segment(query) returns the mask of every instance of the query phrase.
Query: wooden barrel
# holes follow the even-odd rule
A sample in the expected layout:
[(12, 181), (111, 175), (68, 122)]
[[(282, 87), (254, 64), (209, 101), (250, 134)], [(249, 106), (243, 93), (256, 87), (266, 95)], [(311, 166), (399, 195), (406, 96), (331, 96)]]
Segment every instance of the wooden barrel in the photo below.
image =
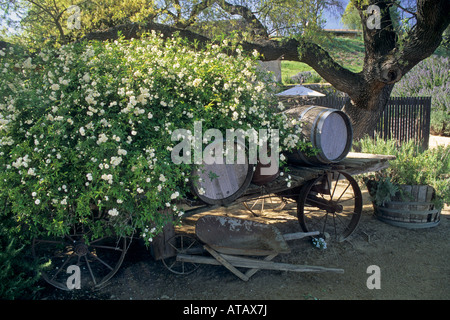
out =
[(440, 214), (441, 210), (435, 208), (432, 202), (435, 192), (431, 186), (423, 185), (403, 185), (399, 187), (403, 190), (404, 199), (398, 196), (387, 202), (382, 206), (376, 206), (374, 203), (375, 216), (380, 220), (389, 224), (396, 226), (412, 229), (433, 227), (438, 225), (440, 221)]
[(263, 168), (267, 168), (271, 167), (271, 163), (264, 165), (259, 162), (258, 162), (254, 171), (254, 174), (251, 182), (254, 184), (261, 186), (271, 182), (275, 180), (279, 177), (280, 173), (279, 168), (277, 168), (277, 170), (275, 174), (268, 175), (266, 174), (262, 174), (261, 169)]
[(335, 109), (317, 106), (301, 106), (284, 111), (288, 116), (299, 120), (302, 124), (302, 135), (306, 142), (310, 142), (314, 148), (319, 152), (315, 155), (311, 156), (300, 150), (286, 154), (288, 161), (295, 163), (315, 165), (313, 164), (324, 164), (337, 163), (345, 158), (352, 147), (353, 131), (349, 117), (342, 111)]
[[(252, 180), (252, 183), (261, 186), (271, 182), (275, 180), (279, 177), (280, 173), (279, 166), (279, 162), (273, 163), (271, 162), (278, 159), (271, 159), (274, 157), (279, 157), (279, 154), (275, 155), (271, 153), (271, 149), (270, 147), (266, 149), (260, 149), (263, 155), (260, 154), (257, 164), (256, 164)], [(264, 162), (262, 158), (260, 157), (264, 157)], [(263, 164), (262, 162), (266, 163), (268, 164)]]
[[(223, 163), (207, 163), (204, 158), (201, 165), (197, 165), (193, 170), (191, 178), (191, 188), (194, 195), (207, 204), (227, 205), (231, 203), (244, 193), (247, 188), (250, 184), (253, 176), (255, 165), (249, 162), (248, 156), (242, 157), (243, 163), (236, 161), (233, 163), (227, 163), (225, 154), (223, 154)], [(245, 146), (240, 143), (234, 142), (234, 151), (241, 147), (246, 152)], [(226, 143), (223, 141), (223, 150), (226, 150)]]
[(174, 214), (172, 208), (166, 208), (159, 211), (160, 216), (165, 216), (168, 221), (163, 227), (161, 232), (154, 237), (150, 245), (150, 252), (155, 260), (159, 260), (167, 258), (176, 256), (177, 253), (175, 248), (169, 244), (170, 239), (176, 235), (173, 220)]

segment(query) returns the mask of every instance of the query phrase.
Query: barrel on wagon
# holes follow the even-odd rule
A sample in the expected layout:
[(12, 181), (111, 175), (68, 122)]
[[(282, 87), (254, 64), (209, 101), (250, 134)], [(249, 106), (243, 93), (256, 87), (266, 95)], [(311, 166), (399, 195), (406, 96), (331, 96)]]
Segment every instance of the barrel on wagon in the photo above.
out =
[[(207, 204), (216, 205), (227, 205), (231, 203), (242, 195), (250, 184), (252, 180), (255, 165), (250, 163), (246, 152), (245, 145), (236, 141), (234, 144), (234, 150), (229, 150), (225, 151), (239, 154), (238, 150), (242, 151), (244, 155), (237, 158), (241, 160), (234, 163), (227, 163), (226, 155), (223, 156), (223, 160), (220, 164), (214, 161), (210, 163), (204, 159), (202, 164), (195, 166), (193, 170), (191, 179), (192, 187), (192, 191), (194, 195)], [(223, 144), (223, 148), (216, 148), (226, 150), (226, 142), (216, 142), (212, 144)]]
[(288, 160), (294, 163), (314, 165), (338, 163), (346, 157), (352, 147), (353, 131), (349, 117), (342, 111), (330, 108), (317, 106), (300, 106), (284, 111), (287, 115), (300, 121), (302, 126), (302, 134), (305, 141), (310, 142), (317, 151), (316, 155), (311, 155), (301, 149), (287, 154)]

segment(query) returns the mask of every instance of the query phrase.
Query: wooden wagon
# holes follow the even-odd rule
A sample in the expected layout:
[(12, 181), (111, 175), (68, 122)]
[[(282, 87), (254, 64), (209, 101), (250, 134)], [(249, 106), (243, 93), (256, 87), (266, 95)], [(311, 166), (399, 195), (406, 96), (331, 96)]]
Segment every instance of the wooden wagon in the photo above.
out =
[[(353, 233), (359, 222), (362, 211), (362, 197), (358, 182), (351, 176), (377, 171), (387, 167), (390, 156), (348, 153), (351, 146), (352, 134), (349, 119), (340, 111), (321, 107), (309, 106), (287, 110), (293, 117), (297, 117), (308, 124), (303, 127), (314, 146), (320, 150), (319, 154), (322, 158), (320, 164), (303, 165), (290, 163), (285, 175), (277, 174), (270, 180), (260, 183), (256, 183), (252, 166), (246, 164), (242, 166), (234, 164), (214, 167), (220, 174), (229, 170), (233, 175), (228, 187), (215, 190), (210, 176), (204, 176), (205, 188), (213, 197), (216, 191), (224, 197), (217, 199), (201, 194), (197, 188), (193, 188), (194, 197), (183, 201), (187, 207), (184, 217), (188, 217), (198, 213), (204, 213), (222, 206), (242, 204), (254, 215), (259, 215), (268, 208), (283, 210), (283, 206), (288, 202), (294, 202), (297, 207), (297, 215), (302, 231), (294, 236), (274, 236), (276, 230), (268, 234), (264, 225), (254, 225), (253, 237), (264, 240), (264, 246), (271, 242), (277, 250), (263, 250), (264, 261), (257, 261), (223, 255), (244, 251), (253, 255), (259, 246), (248, 247), (246, 241), (255, 240), (247, 234), (230, 232), (230, 237), (236, 241), (217, 247), (217, 238), (205, 237), (205, 226), (197, 228), (197, 239), (171, 233), (170, 224), (153, 242), (152, 251), (156, 260), (162, 260), (169, 270), (178, 273), (189, 273), (198, 263), (211, 263), (224, 265), (245, 281), (260, 268), (271, 268), (295, 271), (337, 271), (326, 268), (291, 266), (275, 264), (270, 261), (276, 254), (284, 252), (285, 241), (310, 236), (318, 236), (337, 241), (343, 241)], [(88, 286), (101, 287), (118, 271), (124, 259), (130, 240), (125, 238), (105, 237), (86, 242), (86, 234), (94, 231), (85, 229), (81, 226), (74, 226), (72, 231), (61, 239), (35, 239), (31, 248), (35, 258), (48, 264), (42, 273), (45, 280), (56, 287), (66, 290), (74, 285), (70, 282), (81, 278), (83, 289)], [(235, 271), (236, 265), (251, 268), (246, 274)], [(217, 221), (211, 218), (209, 227), (218, 229)], [(308, 159), (298, 151), (297, 157), (308, 163)], [(202, 256), (205, 251), (215, 259), (206, 259)], [(202, 245), (198, 249), (196, 245), (199, 239)]]
[[(273, 240), (272, 235), (265, 239), (279, 249), (269, 251), (263, 250), (263, 260), (248, 259), (231, 255), (241, 249), (242, 241), (235, 241), (237, 247), (225, 250), (214, 248), (214, 243), (202, 243), (200, 250), (192, 244), (199, 240), (183, 235), (174, 235), (169, 232), (164, 232), (155, 241), (154, 252), (156, 260), (161, 260), (170, 271), (177, 273), (190, 273), (199, 263), (218, 264), (225, 266), (245, 281), (260, 269), (270, 269), (306, 272), (343, 272), (339, 269), (279, 264), (270, 261), (279, 253), (284, 253), (283, 242), (308, 236), (319, 236), (338, 241), (344, 240), (354, 232), (360, 219), (363, 205), (361, 191), (353, 175), (377, 171), (387, 167), (390, 156), (350, 153), (345, 159), (336, 165), (308, 166), (289, 166), (290, 183), (288, 186), (285, 176), (280, 176), (273, 181), (263, 185), (250, 184), (244, 193), (230, 204), (242, 204), (254, 214), (259, 215), (263, 208), (267, 209), (275, 203), (278, 210), (282, 210), (283, 205), (289, 200), (297, 204), (297, 214), (302, 232)], [(51, 263), (42, 272), (43, 278), (52, 285), (67, 291), (71, 283), (78, 275), (82, 281), (81, 288), (91, 287), (100, 288), (115, 275), (124, 260), (130, 240), (123, 238), (100, 238), (87, 244), (83, 241), (87, 231), (80, 227), (76, 227), (65, 238), (55, 239), (34, 239), (32, 247), (34, 258)], [(221, 206), (186, 199), (185, 203), (191, 208), (186, 210), (185, 217), (207, 212)], [(245, 274), (234, 270), (238, 266), (250, 268)], [(204, 257), (205, 250), (215, 258), (212, 260)], [(69, 269), (72, 264), (80, 268)], [(241, 234), (236, 239), (242, 239)], [(246, 253), (253, 255), (254, 251)]]

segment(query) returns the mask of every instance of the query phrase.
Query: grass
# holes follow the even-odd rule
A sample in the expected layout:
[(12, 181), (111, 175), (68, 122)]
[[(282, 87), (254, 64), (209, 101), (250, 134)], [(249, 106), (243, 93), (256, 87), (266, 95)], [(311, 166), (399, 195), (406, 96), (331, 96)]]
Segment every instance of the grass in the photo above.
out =
[(285, 76), (289, 78), (293, 76), (299, 72), (308, 71), (312, 71), (313, 69), (308, 65), (307, 64), (295, 61), (288, 61), (282, 60), (281, 64), (282, 72), (283, 76)]

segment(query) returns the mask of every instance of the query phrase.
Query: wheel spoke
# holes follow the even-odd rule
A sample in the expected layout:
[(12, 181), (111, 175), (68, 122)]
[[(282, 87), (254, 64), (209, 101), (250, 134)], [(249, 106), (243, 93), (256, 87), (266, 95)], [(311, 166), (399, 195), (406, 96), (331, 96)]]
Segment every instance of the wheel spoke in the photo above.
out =
[(358, 185), (354, 179), (348, 174), (340, 171), (338, 174), (329, 173), (305, 184), (301, 189), (299, 198), (297, 202), (297, 212), (299, 221), (303, 231), (318, 231), (323, 234), (328, 233), (338, 240), (347, 238), (354, 230), (359, 222), (362, 210), (362, 196)]
[(102, 237), (91, 241), (90, 244), (91, 245), (97, 242), (101, 241), (105, 239), (107, 239), (107, 237)]
[(68, 257), (61, 266), (60, 268), (59, 266), (56, 272), (52, 277), (51, 279), (52, 281), (55, 280), (56, 277), (64, 268), (73, 257), (73, 255), (69, 255)]
[(89, 251), (89, 255), (100, 262), (109, 269), (111, 270), (115, 269), (112, 267), (104, 261), (101, 259), (96, 255), (90, 252)]
[(336, 213), (336, 221), (342, 225), (345, 230), (348, 230), (349, 228), (348, 222), (347, 224), (338, 213), (337, 215)]
[[(201, 250), (196, 250), (197, 240), (189, 236), (181, 235), (176, 235), (167, 241), (171, 247), (174, 248), (177, 253), (190, 253), (195, 251), (195, 253), (201, 253)], [(191, 273), (197, 269), (198, 265), (194, 263), (178, 261), (176, 256), (173, 257), (163, 258), (162, 261), (165, 267), (172, 272), (178, 274), (187, 274)]]
[(253, 199), (243, 202), (244, 207), (254, 215), (258, 216), (262, 215), (265, 211), (269, 210), (278, 211), (284, 208), (286, 201), (281, 196), (272, 194), (266, 194)]
[(336, 201), (337, 202), (339, 202), (341, 198), (346, 192), (351, 185), (351, 184), (350, 182), (347, 186)]
[[(333, 190), (332, 194), (331, 192), (331, 196), (330, 200), (333, 200), (333, 197), (337, 186), (339, 181), (339, 178), (341, 174), (339, 173), (335, 184)], [(327, 178), (327, 180), (329, 184), (329, 180)]]
[(111, 250), (121, 252), (124, 250), (120, 248), (115, 246), (98, 245), (91, 245), (89, 246), (93, 248), (104, 249)]
[(250, 209), (253, 209), (257, 203), (260, 203), (258, 202), (262, 201), (262, 199), (258, 199), (255, 201), (254, 202)]
[(195, 242), (193, 240), (186, 249), (185, 248), (183, 252), (185, 252), (192, 248), (194, 246)]
[(87, 255), (84, 256), (86, 263), (87, 267), (91, 276), (92, 280), (95, 286), (96, 284), (97, 286), (97, 283), (94, 275), (90, 265), (89, 261), (87, 257)]

